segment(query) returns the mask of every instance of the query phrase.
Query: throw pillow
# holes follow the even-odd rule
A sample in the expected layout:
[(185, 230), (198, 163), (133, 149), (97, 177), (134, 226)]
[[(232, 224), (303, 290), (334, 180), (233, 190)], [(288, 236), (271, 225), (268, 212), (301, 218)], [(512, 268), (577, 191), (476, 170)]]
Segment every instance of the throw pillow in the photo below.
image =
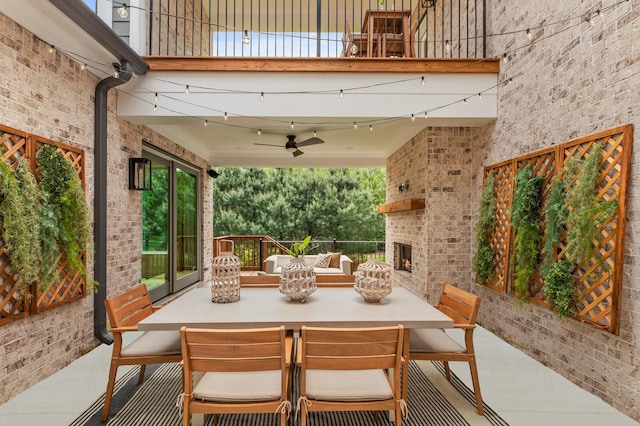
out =
[(340, 262), (341, 254), (343, 253), (333, 253), (329, 252), (328, 254), (332, 255), (329, 263), (329, 267), (334, 268), (339, 268), (341, 267)]
[(316, 260), (314, 264), (314, 267), (324, 268), (328, 268), (332, 257), (332, 255), (328, 253), (323, 253), (325, 254), (318, 254)]

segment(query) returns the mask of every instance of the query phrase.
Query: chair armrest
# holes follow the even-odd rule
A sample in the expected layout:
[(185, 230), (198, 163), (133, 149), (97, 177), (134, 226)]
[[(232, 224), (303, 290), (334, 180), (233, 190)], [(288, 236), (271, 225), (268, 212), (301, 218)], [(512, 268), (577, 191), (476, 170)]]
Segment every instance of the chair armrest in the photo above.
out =
[(285, 358), (285, 362), (287, 366), (290, 366), (292, 361), (293, 351), (293, 345), (294, 339), (293, 335), (287, 335), (285, 338), (285, 351), (286, 349)]
[(113, 332), (117, 332), (121, 333), (125, 332), (138, 331), (138, 328), (135, 326), (128, 326), (126, 327), (121, 327), (111, 328), (110, 330)]
[(342, 271), (345, 275), (351, 275), (352, 273), (352, 262), (350, 258), (344, 255), (341, 255), (340, 262), (340, 267)]
[(454, 328), (457, 329), (472, 330), (476, 328), (476, 325), (474, 324), (454, 324)]
[(300, 348), (301, 348), (302, 344), (302, 336), (298, 337), (296, 359), (296, 363), (297, 365), (301, 365), (302, 363), (302, 352)]

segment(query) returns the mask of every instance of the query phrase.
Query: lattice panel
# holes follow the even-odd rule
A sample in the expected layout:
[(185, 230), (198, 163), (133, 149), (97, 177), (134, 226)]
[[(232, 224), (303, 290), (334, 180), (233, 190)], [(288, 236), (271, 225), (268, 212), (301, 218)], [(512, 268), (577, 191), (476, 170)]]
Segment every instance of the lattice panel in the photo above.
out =
[[(65, 258), (62, 257), (57, 260), (59, 278), (57, 283), (46, 292), (42, 294), (38, 289), (36, 292), (36, 312), (41, 312), (59, 305), (76, 300), (84, 296), (86, 291), (86, 283), (84, 278), (76, 274), (72, 274), (69, 269)], [(74, 166), (82, 183), (83, 188), (85, 187), (84, 158), (82, 150), (38, 137), (37, 136), (34, 148), (34, 154), (37, 159), (37, 155), (45, 144), (56, 146), (58, 151)], [(39, 170), (36, 170), (36, 176), (40, 176)]]
[[(576, 304), (577, 318), (600, 328), (615, 332), (618, 328), (619, 316), (619, 305), (623, 262), (622, 255), (623, 245), (618, 244), (618, 238), (623, 237), (626, 214), (619, 205), (618, 210), (600, 232), (598, 249), (592, 258), (586, 264), (576, 268), (573, 276), (578, 297)], [(604, 200), (618, 200), (620, 205), (622, 188), (626, 188), (628, 168), (624, 166), (630, 153), (625, 152), (625, 145), (630, 147), (631, 143), (625, 143), (625, 133), (621, 128), (613, 133), (580, 140), (563, 148), (563, 165), (572, 158), (586, 159), (593, 145), (599, 142), (602, 146), (602, 157), (598, 182), (598, 197)], [(561, 248), (559, 258), (565, 257), (568, 247), (565, 240)]]
[[(56, 285), (47, 292), (41, 293), (37, 289), (37, 284), (29, 286), (22, 295), (16, 291), (16, 276), (12, 273), (10, 259), (4, 251), (4, 244), (0, 238), (0, 325), (63, 304), (71, 302), (85, 296), (86, 292), (85, 280), (76, 274), (70, 273), (66, 259), (60, 257), (57, 262), (59, 279)], [(39, 180), (39, 171), (35, 170), (37, 154), (44, 144), (56, 146), (58, 150), (75, 168), (81, 180), (83, 188), (85, 187), (85, 174), (84, 155), (82, 150), (51, 141), (0, 125), (0, 141), (3, 151), (3, 158), (10, 166), (15, 168), (18, 156), (28, 159), (35, 176)], [(30, 295), (34, 295), (33, 301), (29, 303)]]
[(512, 172), (512, 162), (485, 169), (485, 178), (489, 172), (493, 172), (495, 180), (496, 212), (496, 223), (494, 231), (490, 239), (489, 243), (494, 252), (493, 264), (495, 273), (488, 281), (487, 286), (504, 293), (507, 293), (507, 288), (509, 272), (509, 257), (510, 229), (509, 212), (511, 204), (513, 175)]
[[(542, 237), (539, 248), (541, 253), (539, 261), (541, 264), (546, 254), (542, 252), (545, 242), (545, 229), (546, 227), (544, 213), (551, 187), (550, 183), (555, 173), (556, 167), (556, 163), (557, 149), (554, 148), (540, 152), (533, 156), (517, 160), (516, 164), (517, 170), (520, 170), (528, 164), (532, 167), (532, 176), (544, 176), (545, 178), (541, 186), (541, 202), (539, 218), (540, 218), (540, 230)], [(539, 271), (536, 271), (535, 276), (531, 279), (528, 292), (528, 300), (531, 302), (548, 305), (544, 298), (543, 291), (544, 281)]]
[[(622, 272), (624, 261), (624, 236), (626, 225), (626, 196), (631, 156), (633, 126), (628, 125), (560, 145), (556, 148), (539, 151), (510, 161), (485, 168), (485, 176), (492, 170), (496, 178), (497, 225), (491, 243), (495, 253), (495, 277), (488, 286), (502, 292), (508, 292), (512, 280), (508, 271), (511, 255), (511, 232), (509, 217), (515, 172), (527, 164), (531, 165), (534, 175), (547, 177), (542, 185), (541, 232), (544, 232), (544, 209), (548, 199), (552, 178), (571, 158), (586, 159), (593, 144), (600, 143), (602, 158), (598, 183), (598, 196), (603, 200), (617, 200), (619, 204), (618, 212), (603, 226), (598, 239), (599, 245), (593, 256), (586, 264), (575, 268), (573, 276), (577, 298), (576, 306), (577, 319), (614, 333), (619, 331)], [(542, 289), (544, 284), (542, 277), (538, 274), (532, 280), (529, 289), (529, 301), (547, 306)], [(555, 259), (566, 259), (567, 245), (566, 232), (556, 247)], [(544, 253), (540, 253), (540, 263), (544, 258)], [(544, 246), (544, 239), (540, 247)]]
[[(0, 325), (29, 315), (27, 302), (29, 292), (19, 294), (16, 286), (17, 282), (16, 277), (12, 272), (10, 259), (4, 250), (4, 243), (0, 238)], [(11, 128), (0, 126), (0, 148), (2, 151), (2, 157), (11, 167), (15, 169), (18, 157), (24, 157), (27, 150), (28, 138), (27, 134)]]

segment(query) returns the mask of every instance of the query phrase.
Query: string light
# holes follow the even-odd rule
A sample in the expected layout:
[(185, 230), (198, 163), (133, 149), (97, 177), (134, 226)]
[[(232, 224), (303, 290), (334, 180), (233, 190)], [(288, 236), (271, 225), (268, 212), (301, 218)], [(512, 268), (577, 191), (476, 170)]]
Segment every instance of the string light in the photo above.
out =
[(532, 31), (531, 33), (530, 29), (527, 29), (526, 31), (526, 35), (529, 40), (531, 40), (533, 36)]
[(315, 129), (313, 132), (313, 137), (317, 137), (317, 132)]
[(449, 40), (446, 40), (445, 43), (445, 50), (446, 52), (450, 52), (451, 50), (451, 44)]
[(353, 126), (354, 130), (358, 128), (357, 122), (353, 122)]
[(205, 119), (203, 125), (204, 123), (204, 127), (207, 127), (208, 123), (208, 120)]
[(257, 135), (260, 136), (261, 136), (261, 129), (258, 129), (257, 131)]
[(414, 122), (415, 122), (415, 116), (412, 112), (411, 117), (411, 121)]
[(373, 131), (373, 127), (371, 124), (369, 127), (370, 132), (371, 131)]
[(155, 112), (157, 109), (157, 105), (155, 104), (154, 103), (153, 111)]
[(127, 18), (128, 14), (127, 6), (125, 3), (121, 3), (121, 5), (118, 9), (118, 13), (121, 18)]
[(503, 55), (502, 59), (505, 64), (509, 62), (509, 57), (507, 53), (505, 52)]
[(158, 93), (156, 92), (154, 96), (154, 103), (157, 103), (158, 99)]
[(426, 81), (424, 76), (422, 76), (421, 79), (421, 84), (423, 87), (426, 86)]
[(49, 49), (49, 53), (53, 53), (55, 49), (55, 46), (54, 45), (50, 45)]
[(294, 123), (292, 120), (290, 126), (290, 127), (292, 131), (295, 127)]
[(264, 100), (264, 92), (261, 92), (260, 95), (260, 101), (263, 102)]
[(250, 38), (248, 32), (249, 31), (245, 29), (244, 32), (242, 39), (242, 43), (245, 44), (250, 44)]
[(82, 72), (83, 71), (86, 69), (87, 65), (86, 63), (82, 63), (81, 68)]
[(189, 94), (190, 93), (190, 89), (188, 84), (187, 83), (185, 90), (185, 94)]
[(115, 70), (113, 74), (113, 77), (117, 79), (119, 78), (119, 74), (118, 70)]
[(428, 113), (426, 110), (424, 113), (424, 118), (426, 119), (430, 118), (428, 117)]
[(228, 115), (226, 111), (224, 114), (224, 120), (227, 121), (228, 121)]
[(342, 99), (344, 98), (344, 93), (342, 89), (340, 89), (339, 98)]
[(467, 106), (468, 104), (466, 97), (464, 100), (464, 106)]
[(482, 98), (482, 93), (478, 93), (478, 99), (481, 100)]

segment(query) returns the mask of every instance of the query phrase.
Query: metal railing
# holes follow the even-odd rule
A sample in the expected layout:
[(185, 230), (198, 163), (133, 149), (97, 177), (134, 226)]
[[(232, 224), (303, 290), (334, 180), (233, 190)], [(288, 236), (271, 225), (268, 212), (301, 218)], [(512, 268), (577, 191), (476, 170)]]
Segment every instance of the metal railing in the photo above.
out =
[[(248, 235), (246, 236), (223, 236), (214, 238), (213, 251), (213, 257), (217, 256), (220, 252), (229, 249), (224, 247), (222, 240), (229, 240), (234, 242), (234, 254), (239, 257), (242, 271), (259, 271), (264, 270), (264, 259), (273, 254), (286, 254), (286, 251), (295, 241), (277, 241), (269, 236), (259, 235)], [(339, 252), (349, 257), (353, 261), (352, 270), (356, 270), (359, 264), (373, 258), (385, 261), (385, 241), (350, 241), (324, 240), (312, 240), (307, 251), (310, 254), (329, 252)]]
[[(148, 55), (159, 56), (273, 57), (292, 58), (314, 57), (411, 56), (421, 58), (480, 58), (486, 56), (486, 0), (352, 0), (164, 0), (151, 0), (149, 4), (148, 23)], [(408, 28), (411, 51), (381, 50), (382, 45), (395, 43), (393, 36), (404, 36)], [(408, 16), (407, 26), (402, 26), (384, 21), (373, 29), (368, 24), (373, 25), (386, 16), (398, 16), (405, 12)], [(353, 39), (361, 39), (361, 44), (352, 51)]]

